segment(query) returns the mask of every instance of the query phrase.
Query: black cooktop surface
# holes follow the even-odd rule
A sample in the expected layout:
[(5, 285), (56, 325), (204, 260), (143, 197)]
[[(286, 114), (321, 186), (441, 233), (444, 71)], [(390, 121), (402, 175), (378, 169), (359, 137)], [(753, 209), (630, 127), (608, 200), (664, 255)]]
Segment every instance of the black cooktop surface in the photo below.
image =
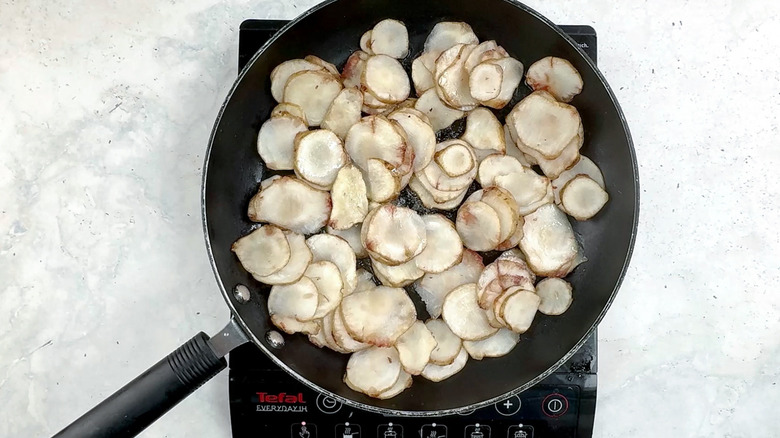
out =
[[(253, 345), (246, 345), (229, 354), (229, 388), (232, 431), (235, 438), (269, 438), (374, 438), (441, 438), (452, 437), (475, 438), (591, 438), (596, 404), (597, 358), (596, 332), (567, 363), (540, 383), (518, 395), (509, 397), (493, 405), (460, 415), (453, 415), (439, 418), (389, 417), (356, 409), (311, 390), (277, 367)], [(264, 43), (287, 22), (279, 20), (245, 20), (240, 27), (238, 64), (240, 70)], [(561, 26), (592, 59), (596, 60), (596, 32), (590, 26)]]

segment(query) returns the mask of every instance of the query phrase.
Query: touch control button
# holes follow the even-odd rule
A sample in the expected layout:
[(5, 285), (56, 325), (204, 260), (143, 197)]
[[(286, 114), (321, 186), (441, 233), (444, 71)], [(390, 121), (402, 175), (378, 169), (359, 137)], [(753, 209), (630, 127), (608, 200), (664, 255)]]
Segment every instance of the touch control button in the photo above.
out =
[(319, 410), (324, 413), (328, 414), (332, 414), (337, 412), (342, 408), (342, 403), (335, 399), (331, 397), (321, 394), (319, 394), (316, 399), (316, 405)]
[(569, 406), (569, 402), (567, 398), (561, 394), (557, 393), (553, 393), (544, 398), (542, 402), (542, 411), (547, 417), (556, 418), (562, 416), (568, 411)]
[(505, 416), (510, 416), (516, 414), (520, 410), (521, 404), (521, 399), (517, 396), (512, 396), (495, 404), (495, 408), (498, 413)]

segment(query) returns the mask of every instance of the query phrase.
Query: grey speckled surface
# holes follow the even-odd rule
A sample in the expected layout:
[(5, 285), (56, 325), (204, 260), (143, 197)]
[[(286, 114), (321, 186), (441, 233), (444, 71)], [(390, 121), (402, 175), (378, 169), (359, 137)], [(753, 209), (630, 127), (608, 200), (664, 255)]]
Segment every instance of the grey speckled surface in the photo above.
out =
[[(244, 17), (292, 18), (314, 2), (213, 0), (112, 2), (26, 1), (0, 0), (0, 407), (0, 437), (49, 436), (199, 330), (215, 332), (228, 317), (207, 261), (200, 225), (199, 190), (202, 156), (216, 112), (235, 75), (237, 27)], [(599, 31), (599, 64), (619, 97), (632, 128), (640, 164), (642, 203), (640, 232), (632, 265), (615, 304), (600, 328), (600, 381), (596, 431), (597, 437), (780, 437), (780, 294), (779, 187), (777, 183), (780, 46), (780, 3), (768, 1), (543, 1), (528, 2), (558, 23), (591, 24)], [(220, 375), (143, 434), (148, 437), (230, 436), (225, 374)]]

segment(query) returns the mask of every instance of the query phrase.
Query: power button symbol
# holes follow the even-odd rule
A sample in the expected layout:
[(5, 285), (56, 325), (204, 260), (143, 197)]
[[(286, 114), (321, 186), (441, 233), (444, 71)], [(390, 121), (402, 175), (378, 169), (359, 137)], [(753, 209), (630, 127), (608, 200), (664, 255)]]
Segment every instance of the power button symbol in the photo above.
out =
[(342, 407), (342, 403), (332, 397), (321, 394), (318, 394), (316, 401), (316, 405), (319, 410), (324, 413), (329, 414), (333, 414), (339, 411)]
[(553, 393), (544, 398), (542, 402), (542, 410), (545, 415), (549, 417), (556, 418), (562, 416), (568, 411), (569, 405), (568, 399), (562, 395), (557, 393)]

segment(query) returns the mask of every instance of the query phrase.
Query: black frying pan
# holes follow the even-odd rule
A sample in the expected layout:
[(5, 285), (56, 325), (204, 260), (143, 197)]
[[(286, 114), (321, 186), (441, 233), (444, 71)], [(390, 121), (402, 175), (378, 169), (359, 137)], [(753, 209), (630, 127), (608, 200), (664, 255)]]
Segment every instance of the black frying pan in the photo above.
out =
[[(475, 409), (532, 386), (566, 361), (591, 333), (612, 301), (626, 269), (634, 242), (639, 204), (636, 161), (626, 122), (611, 90), (591, 60), (552, 23), (526, 6), (506, 0), (456, 0), (446, 1), (404, 0), (330, 0), (301, 15), (272, 38), (244, 68), (224, 104), (213, 130), (204, 170), (203, 206), (206, 241), (222, 292), (234, 318), (222, 332), (211, 339), (201, 333), (60, 433), (60, 437), (133, 436), (226, 366), (223, 355), (243, 342), (252, 341), (276, 363), (311, 388), (363, 409), (395, 415), (438, 416)], [(494, 39), (525, 65), (550, 54), (568, 59), (580, 71), (586, 87), (573, 102), (581, 114), (586, 136), (583, 152), (601, 167), (611, 199), (602, 211), (591, 221), (573, 223), (588, 260), (567, 277), (574, 287), (575, 299), (570, 309), (561, 317), (538, 315), (530, 331), (523, 335), (518, 346), (507, 357), (468, 362), (464, 370), (440, 384), (416, 378), (412, 387), (391, 400), (376, 400), (352, 391), (341, 382), (348, 356), (315, 347), (302, 336), (284, 336), (282, 346), (274, 336), (264, 303), (267, 289), (244, 271), (230, 250), (230, 244), (256, 226), (247, 219), (246, 207), (261, 180), (270, 176), (255, 150), (257, 132), (275, 104), (270, 93), (269, 73), (280, 62), (313, 54), (341, 66), (358, 45), (361, 34), (385, 17), (403, 20), (410, 33), (411, 55), (405, 62), (406, 67), (420, 51), (425, 38), (436, 22), (447, 20), (468, 22), (481, 40)], [(501, 119), (528, 90), (521, 85), (513, 102), (498, 114)]]

